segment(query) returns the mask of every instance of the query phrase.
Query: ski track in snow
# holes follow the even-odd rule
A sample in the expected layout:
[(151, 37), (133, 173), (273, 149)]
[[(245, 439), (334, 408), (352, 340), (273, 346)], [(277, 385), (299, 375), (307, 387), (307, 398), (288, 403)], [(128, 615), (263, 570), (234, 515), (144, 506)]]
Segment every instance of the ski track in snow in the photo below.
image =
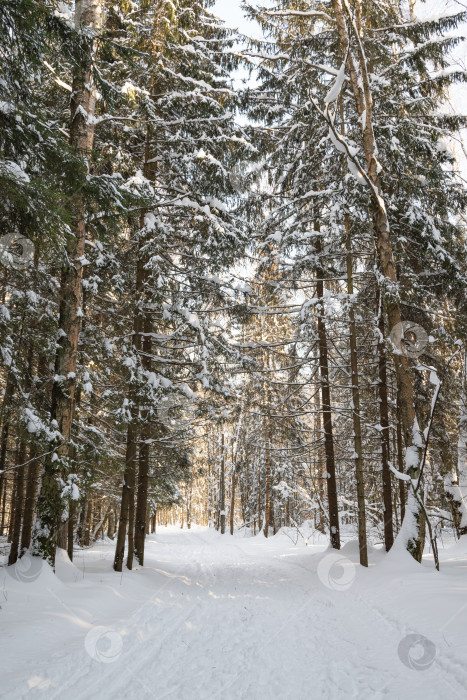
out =
[[(375, 564), (368, 571), (356, 566), (355, 579), (345, 590), (332, 590), (322, 584), (316, 565), (330, 553), (321, 546), (299, 547), (282, 534), (270, 539), (231, 537), (201, 528), (191, 529), (164, 528), (147, 539), (145, 568), (117, 575), (111, 570), (113, 547), (109, 542), (76, 554), (77, 568), (62, 560), (57, 566), (58, 580), (47, 568), (34, 583), (15, 582), (3, 568), (0, 572), (3, 623), (0, 646), (1, 698), (37, 700), (141, 699), (198, 700), (338, 699), (432, 699), (467, 698), (467, 640), (466, 553), (454, 549), (442, 552), (446, 564), (440, 574), (433, 571), (429, 561), (422, 568), (407, 559), (372, 550)], [(398, 657), (398, 644), (408, 633), (421, 633), (436, 645), (437, 657), (425, 671), (407, 668)], [(92, 659), (84, 646), (87, 633), (96, 625), (117, 632), (123, 642), (122, 651), (111, 664)], [(341, 553), (355, 563), (357, 553), (351, 542)]]

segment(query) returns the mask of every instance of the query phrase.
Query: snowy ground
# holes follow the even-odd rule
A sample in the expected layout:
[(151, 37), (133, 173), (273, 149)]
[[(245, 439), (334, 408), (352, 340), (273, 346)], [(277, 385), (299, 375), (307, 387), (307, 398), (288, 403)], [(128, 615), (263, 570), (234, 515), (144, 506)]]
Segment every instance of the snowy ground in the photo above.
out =
[(47, 566), (37, 568), (34, 561), (29, 571), (0, 569), (0, 698), (89, 700), (132, 699), (211, 700), (215, 698), (251, 700), (336, 698), (424, 700), (467, 697), (467, 544), (441, 550), (442, 571), (434, 572), (429, 556), (422, 568), (403, 555), (372, 550), (372, 565), (368, 571), (354, 565), (358, 555), (354, 542), (349, 542), (339, 554), (330, 553), (322, 544), (295, 545), (283, 532), (270, 539), (223, 536), (199, 527), (189, 531), (163, 527), (147, 541), (147, 566), (142, 570), (117, 574), (112, 571), (113, 544), (107, 543), (77, 554), (75, 564), (59, 560), (56, 577)]

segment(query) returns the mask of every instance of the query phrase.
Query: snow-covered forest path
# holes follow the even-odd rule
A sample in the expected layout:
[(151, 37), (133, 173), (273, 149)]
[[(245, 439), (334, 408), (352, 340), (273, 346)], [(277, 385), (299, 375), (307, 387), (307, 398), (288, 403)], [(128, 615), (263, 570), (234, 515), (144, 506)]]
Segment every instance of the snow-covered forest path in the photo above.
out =
[(133, 699), (213, 700), (217, 698), (241, 700), (340, 698), (467, 698), (466, 632), (467, 610), (465, 558), (456, 548), (444, 551), (445, 568), (440, 574), (395, 556), (390, 559), (378, 551), (372, 552), (375, 565), (366, 571), (352, 564), (358, 558), (353, 542), (344, 547), (340, 564), (322, 545), (296, 546), (282, 533), (271, 539), (231, 537), (200, 528), (189, 531), (164, 527), (148, 539), (145, 569), (119, 575), (111, 571), (113, 548), (108, 542), (76, 556), (75, 566), (62, 560), (58, 566), (59, 581), (45, 566), (38, 576), (17, 580), (1, 569), (2, 607), (1, 698)]

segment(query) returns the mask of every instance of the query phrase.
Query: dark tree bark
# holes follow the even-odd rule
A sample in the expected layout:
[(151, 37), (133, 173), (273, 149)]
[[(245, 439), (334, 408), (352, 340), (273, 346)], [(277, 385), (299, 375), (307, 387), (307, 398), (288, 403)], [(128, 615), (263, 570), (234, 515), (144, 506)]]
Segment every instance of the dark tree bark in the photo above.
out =
[[(13, 397), (14, 397), (15, 385), (14, 377), (12, 373), (8, 372), (6, 383), (5, 391), (2, 404), (1, 415), (0, 448), (0, 493), (3, 492), (4, 496), (4, 503), (6, 503), (6, 494), (7, 486), (6, 479), (7, 479), (5, 470), (9, 435)], [(2, 516), (2, 534), (5, 523), (5, 507), (4, 505)]]
[(83, 545), (86, 547), (90, 546), (91, 540), (92, 529), (93, 517), (93, 499), (89, 494), (87, 505), (86, 513), (84, 534), (83, 541)]
[(109, 513), (108, 517), (107, 532), (107, 537), (112, 540), (115, 534), (115, 513), (114, 508), (112, 505), (112, 509)]
[[(129, 517), (129, 547), (127, 565), (130, 570), (132, 566), (133, 552), (141, 567), (144, 563), (144, 551), (148, 498), (149, 464), (150, 453), (149, 440), (151, 436), (151, 417), (149, 409), (144, 406), (137, 412), (143, 414), (143, 424), (140, 432), (139, 447), (138, 481), (135, 507), (134, 494), (136, 475), (133, 476), (133, 484), (130, 488)], [(147, 260), (147, 254), (143, 252), (144, 240), (140, 237), (138, 244), (138, 254), (136, 274), (136, 297), (137, 301), (134, 326), (133, 341), (134, 350), (141, 358), (141, 364), (143, 371), (149, 372), (152, 366), (151, 357), (152, 344), (151, 340), (152, 318), (150, 310), (145, 308), (146, 288), (148, 273), (146, 266)], [(155, 165), (154, 160), (151, 156), (151, 131), (148, 125), (146, 133), (143, 174), (148, 179), (153, 180), (155, 176)], [(133, 420), (136, 420), (136, 412), (138, 401), (137, 395), (133, 393)], [(145, 224), (144, 212), (140, 218), (140, 228), (143, 229)]]
[(129, 476), (130, 476), (128, 484), (129, 488), (128, 517), (128, 550), (127, 555), (126, 566), (130, 571), (133, 567), (134, 549), (135, 512), (135, 492), (136, 470), (136, 453), (135, 455), (134, 466)]
[(0, 506), (1, 510), (0, 529), (0, 536), (3, 536), (4, 532), (5, 523), (6, 507), (6, 493), (7, 489), (6, 478), (0, 479)]
[[(360, 396), (357, 349), (357, 337), (354, 307), (350, 301), (349, 313), (350, 356), (351, 366), (352, 400), (352, 410), (355, 456), (355, 464), (357, 499), (358, 515), (358, 529), (360, 562), (361, 566), (368, 566), (368, 560), (366, 526), (366, 516), (363, 459), (360, 408)], [(350, 299), (354, 295), (353, 279), (353, 267), (351, 245), (351, 236), (349, 218), (346, 213), (345, 217), (347, 254), (346, 258), (347, 270), (347, 289)]]
[(225, 510), (225, 453), (224, 438), (224, 434), (222, 431), (221, 438), (221, 451), (222, 449), (221, 458), (220, 473), (220, 477), (219, 492), (220, 490), (219, 506), (220, 528), (221, 534), (225, 534), (225, 525), (226, 521)]
[[(37, 516), (33, 536), (33, 551), (54, 566), (56, 542), (64, 505), (62, 499), (59, 478), (67, 468), (70, 452), (70, 445), (75, 404), (78, 340), (81, 323), (83, 265), (82, 261), (85, 252), (86, 230), (85, 222), (86, 210), (83, 192), (79, 190), (71, 206), (72, 221), (70, 227), (73, 235), (68, 239), (66, 254), (61, 273), (59, 300), (59, 327), (62, 332), (58, 340), (55, 361), (55, 378), (52, 390), (51, 418), (57, 421), (61, 437), (52, 454), (45, 458), (37, 507)], [(73, 151), (84, 158), (86, 165), (93, 144), (94, 128), (89, 118), (93, 116), (95, 108), (95, 98), (92, 86), (92, 43), (81, 54), (82, 60), (74, 68), (70, 108), (71, 114), (69, 143)], [(88, 27), (95, 28), (101, 24), (100, 0), (75, 0), (75, 27), (80, 28)]]
[[(9, 556), (8, 565), (15, 564), (18, 558), (21, 533), (22, 518), (24, 503), (24, 466), (17, 466), (15, 469), (15, 488), (14, 492), (15, 496), (12, 505), (12, 521), (13, 525), (11, 539), (11, 546)], [(21, 465), (25, 463), (26, 449), (26, 441), (23, 436), (20, 441), (16, 461), (17, 465)]]
[(57, 548), (64, 549), (62, 550), (67, 550), (68, 530), (68, 519), (60, 522), (57, 532)]
[[(268, 415), (265, 420), (266, 424), (265, 428), (265, 499), (264, 522), (263, 534), (267, 538), (269, 534), (269, 530), (271, 518), (271, 498), (272, 476), (271, 462), (270, 443), (270, 420)], [(270, 400), (268, 397), (268, 405)], [(269, 398), (269, 393), (266, 394)]]
[(387, 375), (386, 356), (384, 344), (385, 330), (383, 312), (382, 306), (379, 315), (379, 338), (377, 347), (378, 357), (378, 385), (381, 434), (381, 455), (382, 477), (383, 503), (383, 515), (385, 547), (386, 551), (390, 550), (394, 541), (392, 487), (391, 472), (389, 467), (390, 449), (389, 420), (387, 382)]
[[(398, 472), (404, 473), (403, 444), (402, 431), (401, 424), (401, 420), (397, 420), (396, 430), (397, 446)], [(399, 479), (400, 510), (401, 518), (401, 525), (405, 516), (406, 491), (404, 481)], [(397, 397), (397, 411), (398, 417), (400, 412), (399, 400)]]
[[(332, 9), (336, 20), (339, 49), (342, 56), (347, 56), (347, 68), (356, 108), (359, 115), (363, 149), (365, 154), (367, 183), (372, 187), (372, 211), (379, 267), (387, 283), (385, 301), (390, 330), (401, 324), (401, 313), (399, 297), (396, 291), (397, 281), (387, 212), (385, 204), (379, 165), (377, 158), (377, 145), (373, 127), (373, 99), (369, 77), (369, 68), (360, 40), (363, 30), (361, 23), (361, 11), (353, 19), (348, 3), (341, 0), (332, 0)], [(417, 425), (415, 411), (413, 379), (409, 367), (407, 357), (401, 354), (393, 354), (400, 400), (402, 429), (406, 447), (418, 455), (418, 464), (410, 466), (409, 473), (412, 479), (417, 478), (421, 461), (422, 452), (416, 432)], [(424, 539), (420, 506), (412, 496), (410, 502), (410, 514), (417, 525), (418, 534), (407, 534), (406, 548), (419, 563), (423, 554)]]
[[(317, 280), (316, 293), (320, 303), (317, 309), (317, 314), (321, 392), (321, 402), (323, 421), (325, 451), (326, 477), (328, 501), (330, 536), (331, 546), (336, 549), (340, 549), (340, 532), (337, 493), (336, 470), (335, 463), (331, 400), (329, 378), (328, 348), (325, 319), (325, 312), (323, 304), (324, 292), (324, 269), (319, 265), (316, 270)], [(317, 237), (316, 251), (318, 255), (322, 252), (321, 238)], [(319, 230), (316, 223), (314, 229)]]
[(231, 492), (230, 515), (230, 534), (233, 535), (234, 533), (235, 511), (236, 486), (236, 474), (235, 463), (236, 462), (232, 461), (232, 469)]
[[(149, 442), (151, 435), (151, 422), (149, 412), (147, 410), (141, 431), (140, 440), (137, 496), (135, 518), (135, 529), (134, 546), (136, 559), (141, 567), (144, 563), (144, 550), (146, 530), (146, 521), (148, 502), (148, 498), (150, 447)], [(142, 343), (142, 365), (144, 370), (150, 371), (151, 367), (151, 335), (152, 323), (148, 313), (144, 319), (144, 335)]]
[[(122, 571), (125, 550), (125, 541), (127, 533), (129, 519), (130, 503), (134, 498), (135, 467), (136, 455), (136, 428), (134, 423), (129, 423), (127, 431), (127, 440), (125, 464), (125, 470), (123, 476), (121, 503), (114, 562), (114, 570), (120, 572)], [(128, 536), (130, 539), (130, 532)]]
[(24, 516), (21, 536), (20, 555), (21, 555), (30, 548), (33, 524), (38, 485), (39, 472), (40, 466), (36, 457), (36, 449), (33, 443), (30, 448), (29, 457), (30, 462), (27, 471), (25, 496), (24, 507)]
[(80, 508), (78, 520), (77, 535), (77, 541), (80, 546), (84, 546), (84, 537), (86, 525), (87, 505), (87, 501), (83, 500), (80, 504)]
[(69, 508), (69, 517), (67, 523), (68, 527), (67, 534), (67, 551), (70, 561), (73, 561), (74, 530), (74, 522), (75, 518), (76, 506), (74, 501), (70, 501)]

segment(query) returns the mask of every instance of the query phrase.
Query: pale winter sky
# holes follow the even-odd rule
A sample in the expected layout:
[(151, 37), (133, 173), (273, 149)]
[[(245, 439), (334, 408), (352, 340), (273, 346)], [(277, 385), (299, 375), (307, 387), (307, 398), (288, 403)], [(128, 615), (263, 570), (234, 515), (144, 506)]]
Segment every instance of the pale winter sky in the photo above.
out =
[[(246, 19), (241, 8), (241, 0), (217, 0), (213, 11), (225, 21), (228, 26), (239, 29), (245, 35), (257, 38), (261, 37), (261, 32), (257, 24)], [(420, 18), (424, 18), (452, 14), (467, 8), (467, 0), (427, 0), (427, 2), (417, 2), (416, 13)], [(464, 85), (454, 87), (451, 97), (452, 108), (457, 112), (466, 114), (467, 108), (467, 89)], [(455, 51), (454, 59), (462, 68), (466, 70), (467, 60), (467, 42), (463, 42)], [(462, 164), (462, 168), (467, 178), (467, 161), (460, 148), (456, 148), (456, 155)], [(263, 5), (274, 4), (272, 0), (255, 3)], [(464, 144), (467, 143), (467, 133), (464, 129)], [(467, 34), (467, 27), (463, 26), (462, 34)], [(241, 70), (240, 75), (246, 75)]]

